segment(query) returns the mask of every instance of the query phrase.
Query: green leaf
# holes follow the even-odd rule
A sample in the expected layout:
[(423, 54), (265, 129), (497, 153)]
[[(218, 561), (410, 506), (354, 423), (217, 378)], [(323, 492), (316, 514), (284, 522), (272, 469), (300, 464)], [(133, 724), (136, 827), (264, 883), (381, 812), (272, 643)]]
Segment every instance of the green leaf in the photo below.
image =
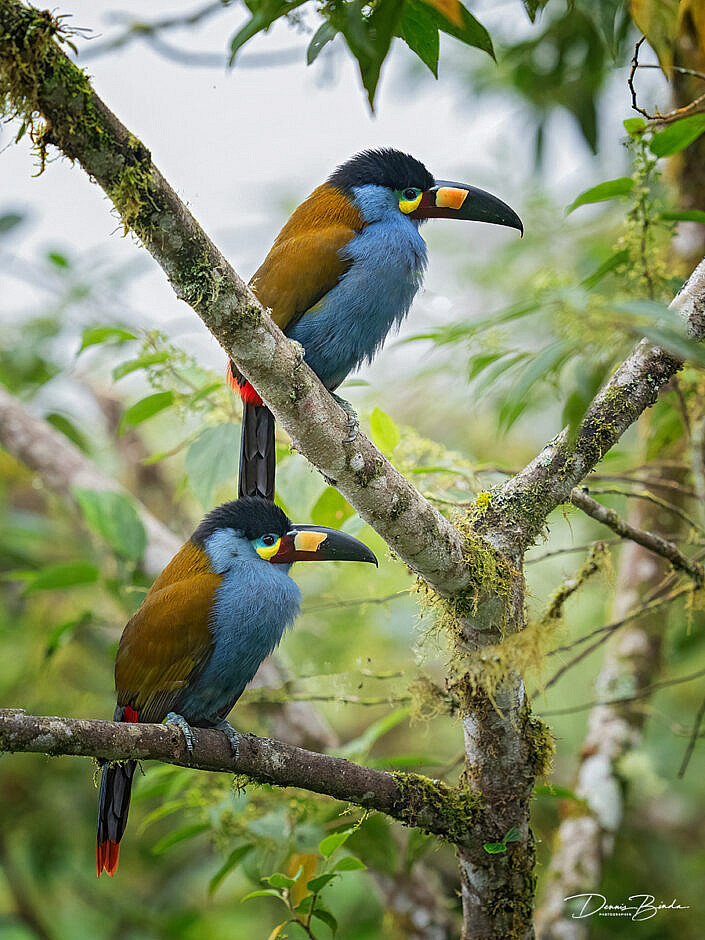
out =
[(334, 936), (336, 933), (338, 928), (338, 924), (336, 919), (331, 912), (324, 908), (318, 906), (312, 911), (312, 916), (320, 920), (330, 928)]
[(537, 14), (546, 4), (549, 0), (522, 0), (526, 12), (532, 24), (535, 22)]
[(604, 262), (590, 275), (580, 282), (580, 286), (588, 290), (592, 289), (609, 273), (628, 262), (630, 258), (630, 254), (629, 249), (622, 249), (611, 256)]
[(569, 214), (582, 205), (595, 203), (629, 195), (634, 187), (634, 180), (629, 177), (621, 177), (613, 180), (606, 181), (580, 193), (576, 198), (566, 209), (566, 214)]
[(263, 897), (274, 897), (279, 899), (286, 903), (282, 897), (279, 891), (272, 888), (267, 889), (259, 889), (249, 893), (241, 899), (241, 903), (254, 898)]
[(56, 653), (58, 649), (70, 642), (76, 630), (85, 625), (91, 622), (93, 615), (92, 611), (84, 611), (79, 615), (61, 623), (52, 628), (47, 638), (44, 652), (45, 658), (49, 658)]
[(307, 888), (314, 893), (321, 891), (324, 887), (339, 876), (338, 874), (331, 872), (317, 876), (307, 882)]
[(312, 38), (307, 49), (307, 65), (311, 65), (315, 60), (326, 45), (335, 38), (339, 31), (330, 23), (326, 21), (321, 25)]
[(298, 914), (306, 914), (310, 913), (314, 900), (314, 894), (306, 894), (302, 899), (296, 907), (294, 911)]
[(638, 117), (634, 117), (623, 120), (623, 125), (627, 133), (634, 138), (638, 138), (645, 129), (647, 125), (643, 118)]
[(505, 844), (517, 842), (521, 841), (521, 833), (518, 827), (512, 827), (506, 834), (503, 840)]
[(233, 65), (237, 54), (244, 44), (260, 32), (265, 31), (278, 19), (287, 15), (303, 4), (305, 0), (265, 0), (250, 0), (246, 4), (252, 13), (250, 20), (232, 37), (230, 44), (231, 53), (229, 61), (229, 67)]
[(24, 217), (17, 213), (6, 213), (1, 215), (0, 216), (0, 237), (8, 233), (22, 222)]
[(115, 382), (121, 378), (137, 370), (149, 367), (149, 366), (163, 363), (168, 361), (170, 357), (170, 353), (165, 350), (143, 355), (134, 359), (123, 362), (112, 370), (112, 377)]
[(88, 526), (108, 543), (118, 555), (136, 563), (143, 557), (147, 542), (144, 526), (130, 498), (122, 493), (110, 490), (99, 491), (75, 488), (73, 492)]
[(359, 859), (353, 856), (345, 856), (332, 866), (331, 872), (340, 872), (362, 870), (366, 870), (367, 866)]
[(347, 757), (358, 756), (367, 753), (378, 739), (408, 718), (410, 711), (410, 706), (405, 706), (396, 709), (374, 722), (360, 735), (337, 750), (337, 755)]
[(577, 795), (573, 790), (565, 787), (553, 784), (542, 784), (534, 787), (534, 794), (541, 796), (545, 796), (560, 799), (570, 799), (585, 805), (585, 800)]
[(473, 381), (473, 387), (475, 394), (480, 395), (486, 390), (494, 386), (495, 382), (506, 372), (510, 371), (521, 363), (530, 358), (530, 354), (523, 352), (509, 352), (504, 354), (495, 362), (485, 368), (482, 375)]
[(85, 436), (80, 430), (69, 418), (62, 414), (54, 412), (52, 412), (44, 416), (44, 420), (51, 425), (84, 452), (87, 452), (88, 448), (87, 442)]
[(98, 567), (86, 562), (70, 562), (46, 566), (37, 573), (31, 572), (27, 584), (23, 592), (25, 595), (39, 591), (47, 590), (60, 589), (94, 583), (98, 580), (99, 572)]
[(55, 251), (50, 251), (47, 255), (48, 261), (54, 266), (62, 269), (66, 269), (70, 267), (69, 259), (64, 255)]
[(387, 0), (372, 7), (371, 12), (364, 0), (350, 0), (346, 3), (331, 6), (329, 18), (334, 27), (342, 33), (352, 54), (357, 61), (363, 85), (367, 92), (370, 108), (374, 110), (374, 98), (380, 75), (382, 64), (389, 50), (392, 39), (396, 32), (404, 4), (404, 0)]
[(167, 409), (173, 405), (175, 399), (172, 391), (154, 393), (142, 399), (126, 409), (121, 418), (118, 429), (118, 434), (122, 435), (129, 429), (137, 426), (146, 420)]
[(682, 151), (698, 138), (705, 132), (705, 114), (697, 114), (682, 119), (668, 126), (654, 135), (649, 145), (650, 149), (654, 155), (660, 158), (670, 156)]
[(699, 210), (671, 210), (661, 212), (659, 216), (661, 219), (669, 221), (689, 221), (701, 223), (705, 223), (705, 211)]
[(128, 341), (138, 339), (135, 334), (125, 329), (117, 327), (90, 327), (83, 330), (81, 346), (80, 345), (79, 354), (88, 347), (104, 343), (121, 344)]
[(152, 855), (159, 855), (163, 854), (176, 844), (193, 838), (210, 829), (210, 823), (198, 823), (185, 826), (169, 833), (161, 839), (152, 847)]
[(355, 514), (355, 510), (334, 487), (327, 487), (316, 502), (311, 513), (312, 522), (317, 525), (326, 526), (332, 528), (339, 528), (349, 518)]
[(429, 69), (437, 79), (438, 76), (439, 48), (439, 29), (434, 13), (423, 0), (407, 0), (402, 12), (398, 34)]
[(506, 853), (507, 849), (505, 842), (500, 842), (488, 843), (490, 842), (482, 844), (484, 849), (488, 854), (501, 854)]
[(370, 418), (370, 429), (372, 438), (374, 442), (384, 453), (389, 454), (394, 450), (400, 440), (400, 434), (396, 424), (390, 417), (379, 408), (375, 407)]
[(471, 357), (469, 361), (468, 378), (471, 381), (486, 368), (491, 365), (502, 357), (503, 353), (498, 352), (496, 353), (482, 354)]
[(282, 890), (291, 888), (300, 877), (303, 872), (303, 866), (299, 866), (299, 869), (294, 877), (290, 877), (280, 872), (276, 872), (269, 876), (262, 879), (263, 880), (273, 887)]
[(453, 23), (437, 11), (433, 10), (439, 29), (466, 44), (479, 49), (485, 52), (495, 59), (495, 55), (490, 35), (485, 28), (462, 4), (458, 4), (463, 25), (459, 26)]
[(348, 829), (333, 833), (325, 837), (319, 844), (318, 849), (320, 853), (324, 858), (328, 858), (338, 849), (343, 845), (354, 831), (353, 827)]
[(559, 341), (546, 347), (531, 359), (522, 370), (510, 392), (510, 398), (500, 410), (499, 419), (499, 425), (507, 431), (530, 403), (529, 394), (535, 384), (560, 369), (569, 354), (569, 347), (565, 342)]
[(224, 423), (207, 427), (189, 446), (185, 459), (185, 469), (190, 488), (204, 507), (211, 507), (215, 490), (222, 485), (235, 477), (239, 452), (239, 434), (236, 425)]

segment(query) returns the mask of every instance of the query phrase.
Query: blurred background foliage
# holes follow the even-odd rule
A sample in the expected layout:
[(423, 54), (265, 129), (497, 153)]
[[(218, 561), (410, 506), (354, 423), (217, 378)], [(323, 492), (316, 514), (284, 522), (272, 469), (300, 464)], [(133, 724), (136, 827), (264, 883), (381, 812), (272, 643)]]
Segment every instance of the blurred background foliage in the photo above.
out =
[[(651, 411), (606, 458), (587, 483), (591, 493), (626, 517), (635, 503), (649, 502), (651, 524), (693, 555), (705, 549), (705, 517), (700, 499), (705, 354), (682, 337), (665, 306), (702, 252), (704, 214), (702, 114), (659, 127), (635, 117), (626, 104), (625, 69), (642, 30), (664, 66), (700, 68), (703, 6), (695, 1), (666, 4), (613, 0), (510, 3), (488, 37), (480, 4), (428, 2), (314, 4), (253, 0), (228, 49), (236, 69), (240, 48), (283, 16), (306, 35), (308, 61), (332, 55), (342, 41), (358, 62), (365, 92), (373, 103), (383, 60), (398, 36), (436, 73), (439, 29), (463, 41), (443, 61), (460, 104), (471, 93), (477, 107), (520, 101), (524, 133), (531, 136), (536, 166), (519, 208), (529, 236), (472, 256), (446, 232), (433, 232), (432, 247), (472, 302), (464, 310), (435, 305), (428, 329), (407, 331), (394, 351), (404, 369), (377, 368), (346, 386), (377, 446), (445, 513), (461, 511), (528, 460), (566, 423), (575, 428), (592, 396), (639, 335), (646, 335), (688, 358), (686, 367)], [(0, 938), (306, 937), (303, 927), (276, 928), (293, 915), (306, 922), (314, 893), (323, 898), (307, 935), (350, 938), (454, 937), (458, 923), (457, 870), (451, 847), (324, 798), (166, 766), (146, 766), (138, 784), (117, 882), (95, 880), (92, 856), (96, 795), (87, 761), (16, 755), (0, 759)], [(27, 256), (14, 251), (29, 223), (0, 191), (0, 273), (40, 287), (41, 303), (2, 302), (0, 382), (184, 539), (205, 510), (232, 496), (239, 443), (239, 407), (222, 380), (161, 328), (125, 305), (140, 268), (103, 252), (78, 255), (59, 246)], [(236, 708), (236, 727), (273, 734), (281, 702), (309, 701), (323, 718), (309, 743), (371, 766), (415, 770), (456, 783), (462, 770), (462, 732), (444, 683), (449, 650), (417, 603), (414, 579), (376, 535), (281, 436), (278, 498), (292, 518), (343, 528), (363, 538), (383, 561), (374, 578), (357, 566), (310, 566), (294, 573), (305, 598), (303, 616), (279, 650), (287, 681), (250, 689)], [(141, 565), (146, 536), (131, 498), (79, 489), (70, 507), (8, 453), (2, 451), (0, 489), (0, 702), (38, 714), (109, 717), (113, 711), (112, 667), (119, 634), (150, 583)], [(645, 737), (620, 768), (620, 782), (629, 795), (627, 815), (604, 873), (602, 893), (620, 899), (639, 889), (692, 906), (689, 915), (640, 923), (640, 937), (694, 939), (702, 935), (698, 888), (705, 876), (705, 835), (702, 811), (705, 753), (699, 739), (683, 779), (676, 777), (703, 692), (698, 680), (662, 686), (643, 702)], [(583, 638), (612, 619), (621, 548), (613, 534), (568, 507), (554, 513), (527, 566), (530, 618), (540, 621), (562, 580), (573, 577), (598, 539), (612, 561), (571, 596), (527, 680), (558, 741), (554, 776), (537, 788), (533, 811), (542, 885), (559, 819), (575, 810), (573, 778), (605, 646), (596, 647), (553, 685), (553, 675), (584, 648)], [(653, 681), (697, 674), (705, 667), (701, 598), (686, 591), (661, 609)], [(593, 179), (565, 205), (556, 191), (548, 126), (561, 111), (575, 121), (585, 148), (597, 154)], [(679, 108), (698, 96), (684, 85), (685, 71), (636, 78)], [(617, 106), (626, 121), (621, 138), (601, 135), (601, 114)], [(592, 923), (593, 937), (631, 936), (619, 919)], [(148, 28), (133, 21), (119, 34), (123, 43)], [(210, 13), (229, 16), (236, 4), (209, 4)], [(603, 155), (622, 175), (600, 177)], [(409, 83), (425, 81), (409, 65)], [(150, 26), (157, 39), (170, 27)]]

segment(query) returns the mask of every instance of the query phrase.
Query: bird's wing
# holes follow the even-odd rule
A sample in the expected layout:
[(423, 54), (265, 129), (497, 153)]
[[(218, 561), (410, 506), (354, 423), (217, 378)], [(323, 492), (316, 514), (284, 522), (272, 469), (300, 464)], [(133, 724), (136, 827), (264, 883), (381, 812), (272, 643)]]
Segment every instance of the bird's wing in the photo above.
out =
[(260, 302), (271, 310), (272, 317), (279, 327), (285, 330), (335, 286), (352, 263), (341, 255), (341, 251), (362, 228), (364, 224), (358, 211), (344, 194), (326, 184), (318, 188), (293, 214), (280, 233), (265, 260), (250, 281), (250, 285)]
[[(129, 705), (137, 710), (140, 721), (162, 721), (171, 710), (193, 673), (206, 663), (212, 649), (210, 618), (215, 593), (221, 580), (219, 575), (211, 571), (206, 554), (188, 542), (155, 582), (140, 608), (126, 626), (121, 639), (116, 660), (115, 675), (119, 706)], [(197, 563), (188, 565), (187, 560), (195, 558)]]

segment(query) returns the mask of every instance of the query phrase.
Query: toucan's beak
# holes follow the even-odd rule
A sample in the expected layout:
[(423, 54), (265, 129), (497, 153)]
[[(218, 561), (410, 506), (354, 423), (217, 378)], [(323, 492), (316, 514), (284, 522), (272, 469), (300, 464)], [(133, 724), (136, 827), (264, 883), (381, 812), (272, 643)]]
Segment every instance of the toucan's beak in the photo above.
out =
[(283, 563), (290, 564), (297, 561), (305, 561), (342, 560), (368, 562), (378, 565), (377, 559), (370, 549), (360, 541), (352, 536), (334, 529), (310, 525), (296, 524), (287, 534), (282, 537), (279, 550), (268, 560), (273, 563)]
[(423, 192), (418, 207), (408, 215), (415, 219), (445, 218), (481, 221), (516, 228), (523, 234), (523, 225), (519, 217), (510, 206), (488, 192), (465, 184), (441, 180), (437, 180), (429, 190)]

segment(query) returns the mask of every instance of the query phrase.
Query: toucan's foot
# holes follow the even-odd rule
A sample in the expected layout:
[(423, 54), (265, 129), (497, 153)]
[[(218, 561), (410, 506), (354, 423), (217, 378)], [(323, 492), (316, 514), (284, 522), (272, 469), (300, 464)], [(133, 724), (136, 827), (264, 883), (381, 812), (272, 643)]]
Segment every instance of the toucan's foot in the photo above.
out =
[(294, 346), (297, 359), (296, 363), (293, 370), (294, 372), (301, 366), (304, 361), (305, 355), (305, 349), (303, 345), (297, 341), (292, 339), (290, 342)]
[(169, 712), (164, 723), (176, 725), (183, 734), (189, 755), (192, 756), (194, 747), (193, 735), (191, 727), (184, 717), (174, 712)]
[(334, 399), (347, 414), (347, 436), (344, 438), (343, 443), (353, 443), (357, 438), (359, 430), (359, 419), (357, 414), (352, 405), (346, 400), (334, 393), (331, 393)]
[(231, 726), (227, 720), (221, 720), (218, 724), (214, 726), (216, 730), (221, 730), (227, 737), (231, 745), (235, 761), (237, 761), (239, 757), (239, 733)]

